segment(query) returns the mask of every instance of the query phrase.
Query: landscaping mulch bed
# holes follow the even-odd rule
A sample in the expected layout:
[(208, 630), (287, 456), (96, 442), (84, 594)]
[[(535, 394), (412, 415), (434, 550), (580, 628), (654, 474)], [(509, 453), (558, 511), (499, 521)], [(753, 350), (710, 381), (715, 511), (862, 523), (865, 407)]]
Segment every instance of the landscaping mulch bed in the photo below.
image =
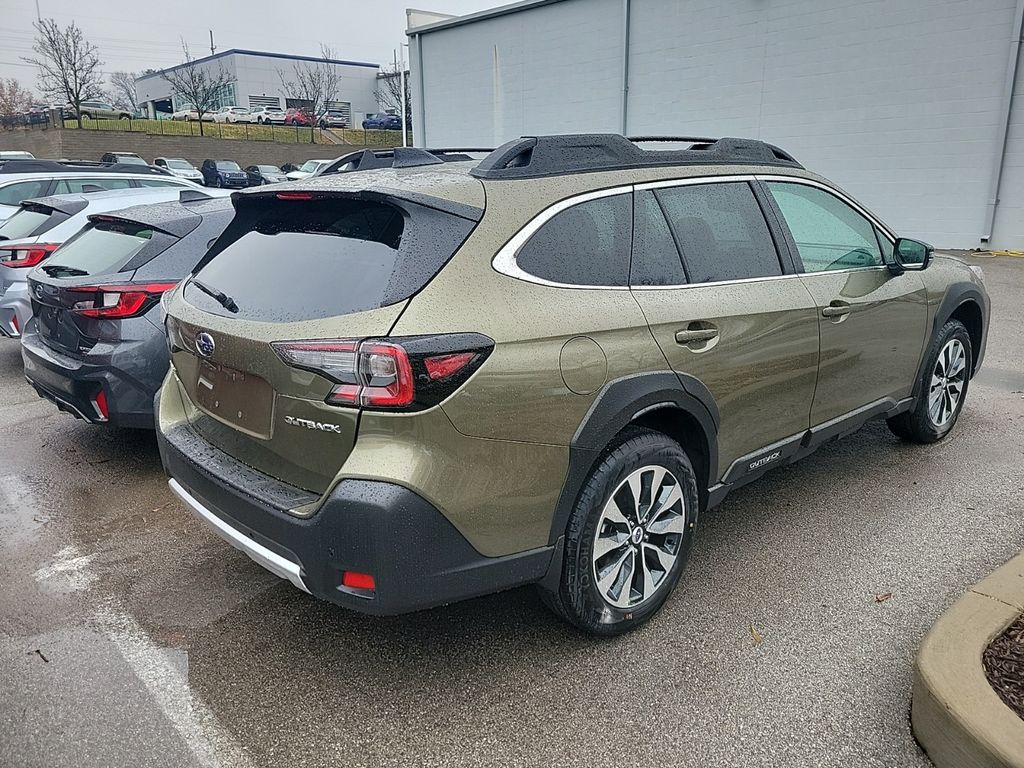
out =
[(995, 639), (985, 651), (983, 659), (987, 679), (1003, 701), (1024, 720), (1024, 615), (1015, 621), (1003, 634)]

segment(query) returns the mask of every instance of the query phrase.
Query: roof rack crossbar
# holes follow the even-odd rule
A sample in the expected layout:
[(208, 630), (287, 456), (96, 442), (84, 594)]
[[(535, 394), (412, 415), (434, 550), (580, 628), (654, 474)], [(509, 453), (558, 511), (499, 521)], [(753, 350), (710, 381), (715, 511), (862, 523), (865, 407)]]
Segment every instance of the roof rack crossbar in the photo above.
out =
[[(528, 136), (510, 141), (493, 151), (469, 172), (475, 177), (496, 180), (534, 178), (579, 173), (677, 165), (764, 165), (801, 167), (793, 157), (779, 148), (759, 140), (726, 137), (717, 139), (709, 138), (655, 136), (630, 138), (617, 134), (567, 134), (563, 135)], [(683, 142), (692, 144), (687, 149), (647, 150), (637, 146), (637, 142)]]

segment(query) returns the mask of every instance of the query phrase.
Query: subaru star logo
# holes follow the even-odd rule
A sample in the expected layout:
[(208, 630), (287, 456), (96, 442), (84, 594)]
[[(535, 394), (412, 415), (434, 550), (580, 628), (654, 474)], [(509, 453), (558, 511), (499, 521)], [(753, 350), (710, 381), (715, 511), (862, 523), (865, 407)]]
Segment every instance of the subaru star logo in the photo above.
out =
[(195, 339), (195, 347), (199, 354), (204, 357), (210, 357), (213, 353), (215, 349), (215, 343), (213, 338), (208, 332), (200, 332)]

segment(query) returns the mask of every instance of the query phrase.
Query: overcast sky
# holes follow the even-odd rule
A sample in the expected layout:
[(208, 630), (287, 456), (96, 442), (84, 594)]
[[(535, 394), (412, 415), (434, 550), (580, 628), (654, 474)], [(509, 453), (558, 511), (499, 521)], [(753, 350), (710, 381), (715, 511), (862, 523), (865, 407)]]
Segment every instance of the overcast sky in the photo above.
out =
[[(392, 61), (392, 52), (405, 38), (405, 8), (410, 5), (426, 10), (460, 15), (504, 4), (505, 0), (395, 0), (37, 0), (42, 18), (53, 17), (63, 26), (74, 20), (100, 52), (104, 71), (159, 69), (182, 63), (181, 41), (184, 37), (194, 57), (209, 55), (209, 29), (213, 30), (217, 51), (239, 48), (317, 56), (321, 41), (334, 49), (339, 58), (384, 64)], [(36, 0), (0, 0), (0, 77), (14, 77), (37, 94), (36, 68), (23, 62), (21, 56), (31, 56), (37, 5)]]

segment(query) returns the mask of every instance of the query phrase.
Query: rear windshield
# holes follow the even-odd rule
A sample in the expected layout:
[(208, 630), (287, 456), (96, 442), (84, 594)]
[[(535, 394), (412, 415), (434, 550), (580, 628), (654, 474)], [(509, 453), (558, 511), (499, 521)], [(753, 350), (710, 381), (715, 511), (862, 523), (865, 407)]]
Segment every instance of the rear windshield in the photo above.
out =
[(223, 171), (236, 171), (241, 169), (236, 162), (232, 161), (216, 161), (216, 169)]
[(190, 281), (184, 289), (184, 299), (204, 310), (224, 316), (278, 322), (286, 322), (333, 316), (374, 309), (404, 300), (420, 289), (450, 258), (475, 224), (469, 220), (404, 201), (397, 205), (340, 198), (311, 201), (260, 201), (246, 205), (197, 269), (194, 278), (211, 291), (231, 298), (238, 310), (235, 314)]
[[(73, 238), (64, 243), (40, 268), (50, 277), (73, 277), (116, 273), (131, 262), (135, 256), (145, 249), (151, 250), (150, 258), (168, 247), (176, 238), (138, 224), (127, 222), (100, 221), (89, 225)], [(132, 263), (132, 269), (140, 265)]]
[(38, 236), (57, 225), (59, 218), (68, 218), (49, 209), (33, 209), (21, 208), (0, 226), (0, 240), (11, 240)]
[(166, 166), (173, 169), (190, 170), (194, 170), (194, 166), (190, 163), (184, 160), (171, 159), (166, 161)]

